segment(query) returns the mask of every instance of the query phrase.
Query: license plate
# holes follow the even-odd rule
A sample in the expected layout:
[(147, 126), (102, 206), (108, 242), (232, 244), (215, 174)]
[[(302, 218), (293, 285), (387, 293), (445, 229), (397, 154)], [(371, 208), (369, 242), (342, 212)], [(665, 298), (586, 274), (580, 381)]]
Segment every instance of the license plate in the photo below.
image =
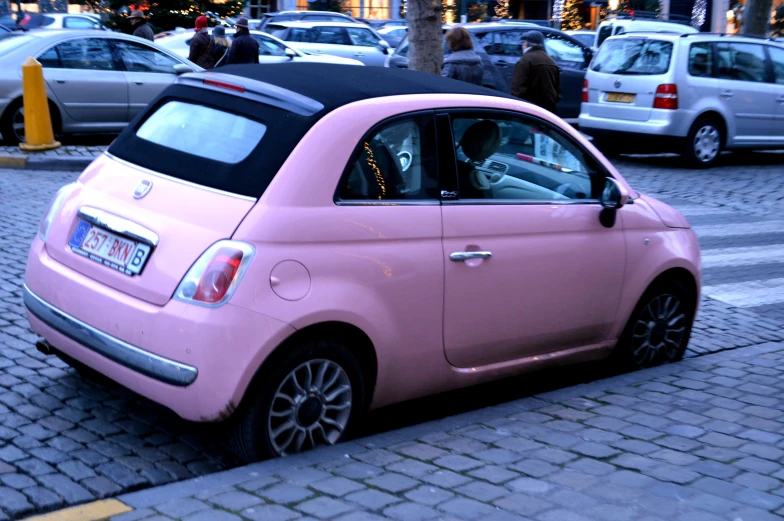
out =
[(625, 103), (629, 104), (634, 103), (636, 95), (635, 94), (619, 93), (607, 93), (605, 98), (607, 102)]
[(84, 221), (80, 220), (68, 244), (74, 252), (130, 276), (138, 275), (142, 270), (151, 250), (149, 245), (131, 240)]

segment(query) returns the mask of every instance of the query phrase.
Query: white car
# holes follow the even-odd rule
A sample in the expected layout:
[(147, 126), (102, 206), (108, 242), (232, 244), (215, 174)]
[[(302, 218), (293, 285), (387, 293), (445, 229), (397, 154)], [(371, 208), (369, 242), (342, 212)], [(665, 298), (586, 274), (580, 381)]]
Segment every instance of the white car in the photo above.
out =
[[(263, 32), (255, 31), (250, 31), (251, 36), (255, 38), (259, 44), (259, 63), (276, 63), (285, 62), (290, 60), (300, 62), (315, 62), (354, 65), (364, 65), (359, 60), (329, 55), (311, 55), (291, 47), (284, 42)], [(190, 42), (194, 35), (195, 31), (190, 30), (181, 33), (177, 33), (155, 40), (156, 44), (184, 58), (188, 58), (190, 49)], [(226, 36), (230, 38), (235, 33), (235, 29), (225, 28)]]
[(690, 25), (678, 23), (674, 21), (663, 21), (655, 19), (613, 18), (608, 18), (600, 24), (595, 36), (595, 42), (592, 47), (597, 50), (608, 37), (624, 34), (645, 32), (654, 33), (690, 34), (700, 32)]
[(364, 24), (333, 22), (295, 22), (270, 23), (266, 27), (266, 31), (304, 52), (322, 55), (326, 54), (361, 60), (365, 65), (384, 67), (391, 46), (375, 31)]

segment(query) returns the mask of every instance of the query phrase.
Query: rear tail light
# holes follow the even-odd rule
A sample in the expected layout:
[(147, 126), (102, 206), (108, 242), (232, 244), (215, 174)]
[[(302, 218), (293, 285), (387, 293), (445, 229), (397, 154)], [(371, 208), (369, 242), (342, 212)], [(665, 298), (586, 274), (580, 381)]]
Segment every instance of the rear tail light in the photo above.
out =
[(203, 254), (192, 267), (181, 282), (175, 294), (175, 299), (187, 302), (211, 307), (215, 307), (225, 304), (231, 297), (250, 263), (255, 251), (254, 247), (246, 243), (228, 240), (224, 240), (216, 243)]
[(64, 203), (77, 187), (77, 183), (72, 183), (62, 187), (55, 195), (40, 224), (37, 234), (40, 239), (45, 243), (47, 239), (48, 233), (54, 219), (57, 215), (63, 203)]
[(678, 109), (678, 97), (677, 86), (674, 84), (663, 84), (658, 86), (655, 95), (653, 108), (659, 109), (676, 110)]
[(586, 79), (584, 79), (583, 87), (582, 92), (582, 102), (587, 103), (589, 100), (589, 81)]

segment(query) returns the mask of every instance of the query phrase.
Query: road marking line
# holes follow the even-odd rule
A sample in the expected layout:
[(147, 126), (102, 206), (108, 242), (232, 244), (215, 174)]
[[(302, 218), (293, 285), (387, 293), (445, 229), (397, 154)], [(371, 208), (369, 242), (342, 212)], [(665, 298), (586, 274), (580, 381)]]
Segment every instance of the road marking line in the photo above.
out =
[(132, 511), (134, 509), (115, 499), (102, 500), (57, 511), (29, 518), (23, 521), (95, 521), (107, 519), (114, 516)]
[(698, 237), (716, 237), (733, 236), (750, 235), (770, 233), (784, 232), (784, 221), (777, 220), (771, 221), (763, 221), (744, 223), (731, 224), (697, 225), (693, 226), (695, 232)]
[(703, 287), (703, 292), (712, 298), (736, 307), (747, 308), (780, 303), (784, 303), (784, 278), (777, 278), (773, 279), (761, 280), (738, 283), (732, 283)]
[(702, 264), (703, 268), (713, 268), (735, 266), (777, 263), (784, 262), (784, 245), (780, 244), (763, 246), (714, 249), (706, 250), (702, 256)]

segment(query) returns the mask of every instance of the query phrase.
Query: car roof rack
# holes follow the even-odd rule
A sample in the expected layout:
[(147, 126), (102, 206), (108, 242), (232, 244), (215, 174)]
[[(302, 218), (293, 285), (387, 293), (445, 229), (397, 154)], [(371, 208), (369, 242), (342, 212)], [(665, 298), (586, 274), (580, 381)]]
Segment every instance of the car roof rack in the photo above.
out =
[(758, 35), (746, 34), (736, 34), (716, 32), (699, 32), (697, 33), (686, 33), (679, 35), (682, 37), (710, 36), (728, 37), (737, 38), (745, 38), (761, 40), (778, 42), (780, 40), (776, 37), (771, 37)]
[(607, 12), (605, 20), (614, 19), (656, 21), (681, 24), (690, 24), (691, 20), (691, 17), (683, 15), (669, 14), (663, 14), (659, 12), (643, 11), (611, 11), (613, 10)]

